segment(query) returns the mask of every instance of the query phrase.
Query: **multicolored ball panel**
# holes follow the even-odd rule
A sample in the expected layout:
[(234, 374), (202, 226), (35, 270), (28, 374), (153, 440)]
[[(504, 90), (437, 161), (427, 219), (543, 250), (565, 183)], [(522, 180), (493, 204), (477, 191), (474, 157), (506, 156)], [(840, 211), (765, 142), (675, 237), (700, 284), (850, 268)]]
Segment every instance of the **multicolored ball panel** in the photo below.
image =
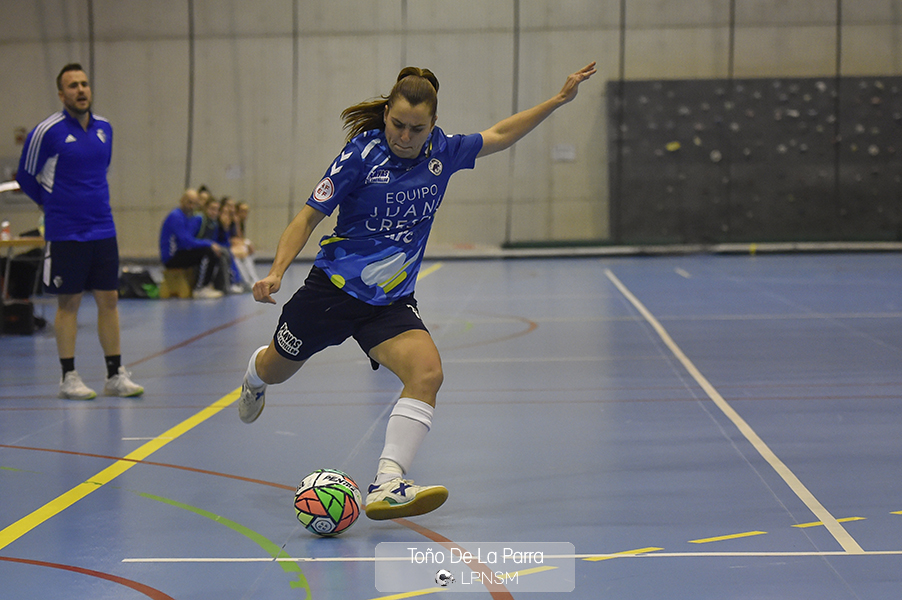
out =
[(358, 486), (346, 473), (333, 469), (320, 469), (305, 477), (298, 486), (295, 497), (295, 507), (297, 518), (309, 531), (322, 536), (330, 536), (343, 532), (355, 522), (359, 516), (362, 499)]

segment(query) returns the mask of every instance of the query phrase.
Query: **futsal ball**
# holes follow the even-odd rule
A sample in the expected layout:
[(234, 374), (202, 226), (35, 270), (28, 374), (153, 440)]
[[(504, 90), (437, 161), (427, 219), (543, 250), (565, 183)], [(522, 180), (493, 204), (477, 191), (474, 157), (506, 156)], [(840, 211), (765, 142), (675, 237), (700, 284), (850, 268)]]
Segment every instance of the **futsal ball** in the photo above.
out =
[(320, 469), (306, 476), (298, 486), (295, 496), (295, 509), (298, 520), (312, 533), (322, 536), (331, 536), (339, 534), (349, 528), (359, 517), (362, 498), (358, 486), (347, 474), (335, 469)]

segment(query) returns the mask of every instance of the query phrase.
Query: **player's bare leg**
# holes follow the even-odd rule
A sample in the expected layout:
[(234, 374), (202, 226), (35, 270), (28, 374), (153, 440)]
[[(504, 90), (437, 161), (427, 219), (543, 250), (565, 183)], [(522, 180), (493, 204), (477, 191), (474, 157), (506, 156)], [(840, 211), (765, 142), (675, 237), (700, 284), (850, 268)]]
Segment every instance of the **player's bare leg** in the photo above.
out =
[(98, 313), (98, 336), (105, 356), (121, 355), (120, 342), (120, 326), (118, 306), (118, 290), (95, 290), (94, 295)]
[(57, 296), (57, 308), (54, 326), (59, 358), (74, 358), (75, 353), (77, 330), (77, 317), (82, 297), (82, 293), (76, 294), (61, 294)]

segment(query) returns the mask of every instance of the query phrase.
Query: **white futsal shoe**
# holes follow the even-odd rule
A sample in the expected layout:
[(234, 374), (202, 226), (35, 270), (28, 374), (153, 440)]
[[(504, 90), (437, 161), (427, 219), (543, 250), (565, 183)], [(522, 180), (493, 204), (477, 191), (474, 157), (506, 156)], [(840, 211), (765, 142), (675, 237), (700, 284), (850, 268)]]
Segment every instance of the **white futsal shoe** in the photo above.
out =
[(85, 385), (77, 372), (73, 370), (66, 373), (61, 380), (60, 385), (59, 398), (74, 400), (89, 400), (94, 399), (97, 395), (95, 391)]
[(373, 484), (369, 486), (366, 501), (365, 511), (368, 518), (375, 520), (382, 520), (421, 515), (432, 511), (440, 507), (448, 499), (449, 491), (443, 486), (420, 486), (414, 485), (413, 481), (398, 477), (379, 485)]
[(117, 373), (106, 380), (103, 392), (105, 396), (132, 397), (141, 396), (144, 392), (144, 388), (130, 380), (131, 373), (126, 370), (124, 366), (120, 366)]
[(242, 422), (250, 424), (254, 422), (263, 411), (265, 404), (265, 395), (266, 385), (259, 387), (254, 387), (249, 384), (245, 378), (243, 382), (238, 403), (239, 415)]

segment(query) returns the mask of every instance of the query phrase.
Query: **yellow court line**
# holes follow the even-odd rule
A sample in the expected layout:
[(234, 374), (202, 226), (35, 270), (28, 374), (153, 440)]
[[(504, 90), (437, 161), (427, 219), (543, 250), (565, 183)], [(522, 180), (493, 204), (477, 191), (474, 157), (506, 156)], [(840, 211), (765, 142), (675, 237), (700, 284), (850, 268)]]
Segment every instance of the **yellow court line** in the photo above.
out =
[(755, 536), (768, 534), (767, 532), (761, 531), (748, 531), (750, 532), (739, 533), (715, 537), (694, 540), (690, 540), (689, 543), (698, 544), (729, 540)]
[[(825, 524), (819, 521), (807, 523), (792, 525), (792, 527), (797, 528), (807, 528), (819, 526), (823, 526)], [(854, 521), (866, 520), (866, 517), (850, 517), (846, 518), (841, 518), (835, 520), (839, 523)]]
[(438, 587), (431, 588), (428, 588), (386, 596), (381, 596), (371, 600), (399, 600), (437, 593), (439, 592), (448, 591), (446, 588)]
[(239, 387), (227, 395), (143, 445), (82, 483), (0, 531), (0, 549), (4, 548), (38, 526), (116, 478), (158, 450), (235, 402), (241, 393)]
[(643, 554), (664, 550), (660, 547), (649, 547), (645, 548), (619, 552), (611, 554), (594, 556), (584, 558), (583, 560), (593, 562), (614, 559), (619, 557)]
[(678, 346), (666, 330), (655, 317), (642, 303), (614, 274), (610, 269), (605, 269), (605, 275), (642, 316), (656, 332), (660, 338), (695, 381), (720, 410), (737, 428), (748, 441), (808, 508), (824, 525), (829, 532), (846, 552), (854, 554), (863, 554), (864, 550), (777, 455), (771, 449), (755, 431), (721, 395)]
[(417, 281), (433, 273), (439, 269), (444, 266), (444, 263), (438, 262), (425, 269), (420, 271), (417, 278)]

